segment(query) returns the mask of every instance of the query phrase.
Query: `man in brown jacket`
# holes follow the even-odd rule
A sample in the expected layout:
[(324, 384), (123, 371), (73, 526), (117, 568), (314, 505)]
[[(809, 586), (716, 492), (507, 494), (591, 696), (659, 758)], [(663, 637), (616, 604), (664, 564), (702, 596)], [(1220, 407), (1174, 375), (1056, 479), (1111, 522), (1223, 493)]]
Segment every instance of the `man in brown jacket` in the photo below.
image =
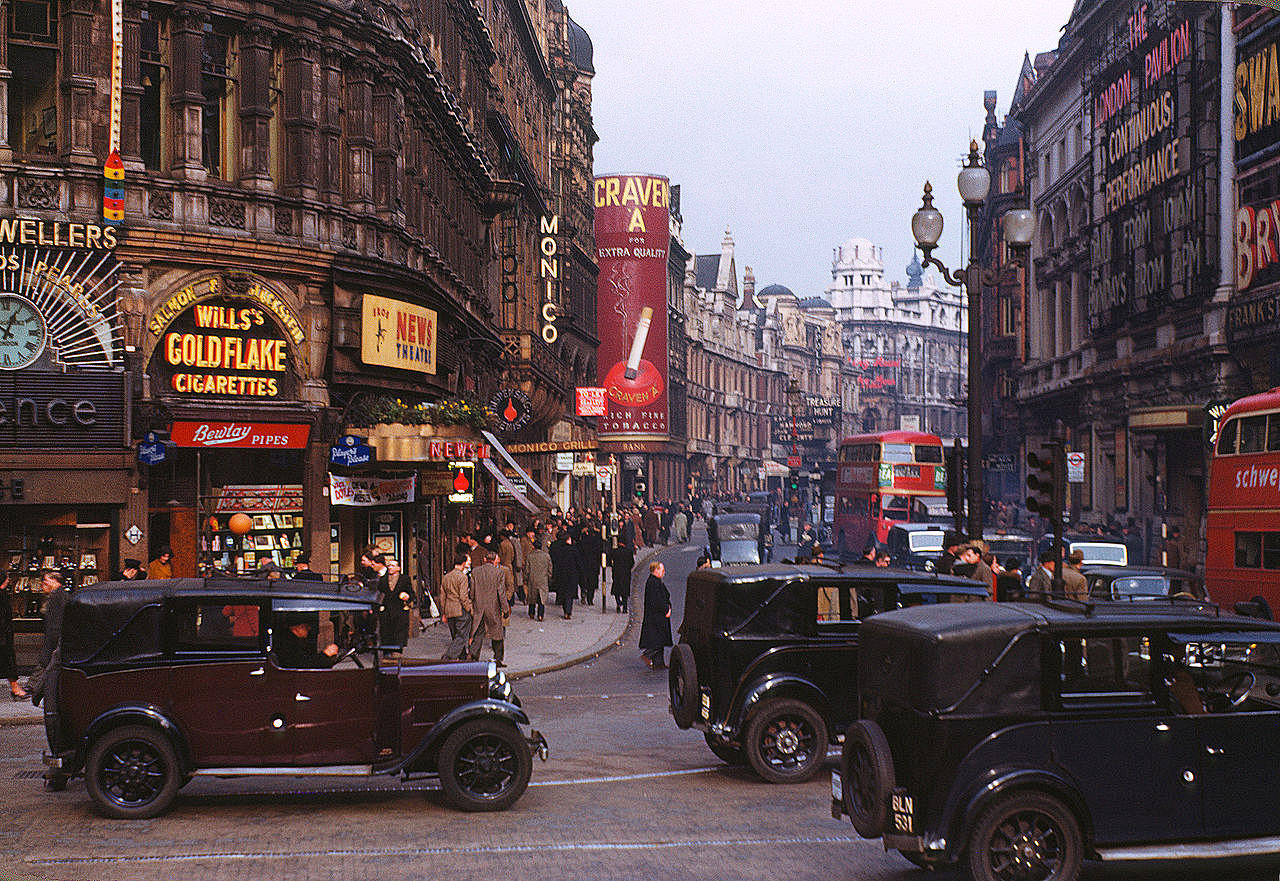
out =
[(442, 659), (460, 659), (466, 657), (468, 645), (472, 630), (473, 608), (467, 571), (468, 557), (463, 552), (454, 556), (454, 566), (442, 579), (440, 590), (440, 620), (449, 626), (452, 640)]
[(488, 551), (484, 564), (471, 572), (471, 601), (475, 620), (472, 626), (472, 636), (468, 650), (471, 660), (478, 660), (484, 638), (488, 637), (491, 642), (494, 660), (498, 667), (503, 667), (505, 629), (503, 621), (510, 616), (510, 607), (506, 589), (507, 570), (498, 565), (498, 555), (496, 551)]

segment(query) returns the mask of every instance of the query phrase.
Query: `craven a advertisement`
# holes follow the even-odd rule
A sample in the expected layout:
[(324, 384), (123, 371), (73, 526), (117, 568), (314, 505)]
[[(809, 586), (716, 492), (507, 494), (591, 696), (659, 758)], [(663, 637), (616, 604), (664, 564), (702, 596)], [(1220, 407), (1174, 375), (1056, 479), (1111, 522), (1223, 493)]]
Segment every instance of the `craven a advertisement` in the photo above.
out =
[(607, 175), (594, 179), (595, 235), (599, 268), (598, 315), (600, 386), (605, 387), (607, 408), (597, 427), (600, 440), (666, 441), (668, 434), (668, 372), (666, 292), (669, 239), (669, 183), (667, 178), (649, 175)]

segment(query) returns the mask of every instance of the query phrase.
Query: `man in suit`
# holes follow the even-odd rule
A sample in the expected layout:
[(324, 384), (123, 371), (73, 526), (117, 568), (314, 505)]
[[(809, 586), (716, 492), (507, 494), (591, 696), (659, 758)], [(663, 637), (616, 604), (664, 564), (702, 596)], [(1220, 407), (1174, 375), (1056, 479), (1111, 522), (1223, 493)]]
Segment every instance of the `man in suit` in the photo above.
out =
[(468, 652), (471, 660), (478, 660), (484, 638), (488, 637), (491, 642), (494, 660), (498, 667), (503, 667), (505, 628), (504, 621), (510, 616), (510, 607), (506, 589), (506, 576), (503, 568), (498, 565), (498, 552), (490, 550), (486, 553), (484, 563), (471, 571), (471, 600), (475, 616)]
[(449, 626), (452, 641), (442, 659), (460, 659), (466, 657), (473, 616), (469, 577), (467, 571), (469, 560), (467, 554), (458, 552), (453, 559), (453, 568), (444, 575), (440, 587), (440, 620)]

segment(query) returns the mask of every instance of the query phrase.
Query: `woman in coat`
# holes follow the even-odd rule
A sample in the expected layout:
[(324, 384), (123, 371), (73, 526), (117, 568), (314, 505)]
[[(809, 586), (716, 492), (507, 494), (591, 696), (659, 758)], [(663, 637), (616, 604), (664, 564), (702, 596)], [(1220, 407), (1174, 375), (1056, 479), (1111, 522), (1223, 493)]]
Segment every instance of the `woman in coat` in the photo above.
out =
[(9, 574), (0, 572), (0, 676), (8, 680), (11, 696), (14, 701), (29, 700), (29, 695), (21, 686), (19, 682), (14, 645), (14, 636), (12, 624), (12, 605)]
[(553, 565), (550, 555), (544, 548), (543, 539), (535, 539), (530, 545), (530, 550), (525, 556), (525, 587), (530, 617), (542, 622), (545, 612), (545, 606), (549, 601), (549, 590), (553, 569)]
[(574, 599), (579, 589), (580, 581), (580, 569), (576, 546), (568, 528), (563, 528), (555, 542), (551, 546), (550, 553), (552, 564), (552, 581), (551, 588), (557, 595), (563, 610), (563, 617), (571, 620)]
[(671, 605), (669, 592), (663, 580), (665, 568), (661, 562), (654, 561), (649, 564), (650, 573), (644, 589), (644, 613), (639, 642), (642, 655), (652, 669), (665, 669), (664, 652), (665, 648), (673, 644), (670, 625)]
[(611, 592), (615, 599), (617, 612), (626, 612), (628, 608), (628, 602), (631, 590), (632, 571), (635, 564), (635, 551), (629, 544), (621, 543), (613, 551), (611, 556), (612, 578), (612, 585)]
[(390, 648), (402, 651), (409, 639), (410, 611), (413, 604), (414, 589), (409, 576), (403, 573), (401, 565), (397, 559), (388, 556), (385, 561), (387, 568), (387, 588), (382, 600), (382, 608), (380, 619), (382, 644)]

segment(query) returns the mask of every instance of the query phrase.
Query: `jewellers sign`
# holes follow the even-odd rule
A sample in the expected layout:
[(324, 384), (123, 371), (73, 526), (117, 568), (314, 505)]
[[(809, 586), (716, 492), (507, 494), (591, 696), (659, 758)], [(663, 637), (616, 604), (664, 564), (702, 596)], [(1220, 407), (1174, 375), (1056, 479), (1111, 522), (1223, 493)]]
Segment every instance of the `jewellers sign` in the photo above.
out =
[(171, 441), (179, 447), (218, 449), (235, 448), (262, 449), (304, 449), (308, 442), (310, 426), (303, 424), (277, 424), (242, 422), (174, 422), (170, 433)]

